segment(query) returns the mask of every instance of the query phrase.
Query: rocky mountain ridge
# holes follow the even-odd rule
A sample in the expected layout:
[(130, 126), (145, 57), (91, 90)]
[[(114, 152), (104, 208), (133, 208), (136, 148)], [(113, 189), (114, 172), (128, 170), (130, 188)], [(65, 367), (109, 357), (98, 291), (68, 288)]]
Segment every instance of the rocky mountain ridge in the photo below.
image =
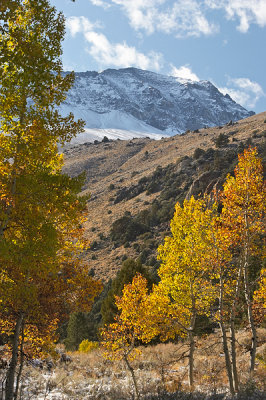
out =
[[(128, 138), (137, 137), (136, 133), (155, 138), (171, 135), (201, 128), (223, 125), (230, 120), (234, 121), (251, 116), (253, 112), (248, 111), (231, 99), (229, 95), (223, 95), (210, 81), (203, 81), (197, 82), (189, 80), (181, 80), (177, 78), (135, 68), (126, 68), (124, 69), (108, 69), (100, 73), (91, 71), (77, 73), (75, 82), (60, 110), (63, 115), (71, 111), (78, 118), (82, 118), (86, 123), (87, 137), (92, 134), (94, 130), (119, 130), (128, 131)], [(109, 137), (115, 137), (115, 132), (109, 132)], [(86, 141), (86, 136), (83, 135), (82, 142)]]

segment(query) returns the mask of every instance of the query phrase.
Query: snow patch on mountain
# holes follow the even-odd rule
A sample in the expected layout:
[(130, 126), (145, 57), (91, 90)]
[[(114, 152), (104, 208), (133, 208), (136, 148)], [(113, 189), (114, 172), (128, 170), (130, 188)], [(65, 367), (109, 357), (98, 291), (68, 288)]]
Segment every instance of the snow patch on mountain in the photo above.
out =
[(131, 139), (134, 137), (139, 138), (147, 136), (153, 139), (158, 140), (167, 135), (167, 132), (163, 133), (163, 132), (153, 127), (148, 125), (144, 122), (137, 119), (129, 114), (120, 111), (114, 110), (104, 113), (100, 113), (84, 108), (86, 107), (66, 104), (62, 104), (60, 112), (64, 116), (68, 115), (71, 111), (74, 114), (76, 119), (83, 119), (89, 128), (85, 128), (85, 131), (71, 141), (72, 144), (79, 144), (87, 142), (92, 142), (95, 140), (102, 140), (105, 135), (110, 139), (117, 139), (126, 140)]
[(105, 136), (112, 140), (127, 140), (137, 138), (149, 137), (150, 139), (159, 140), (167, 135), (158, 134), (154, 133), (147, 133), (135, 131), (118, 129), (86, 129), (85, 127), (85, 131), (76, 137), (72, 139), (71, 144), (80, 144), (84, 143), (97, 141), (101, 141)]

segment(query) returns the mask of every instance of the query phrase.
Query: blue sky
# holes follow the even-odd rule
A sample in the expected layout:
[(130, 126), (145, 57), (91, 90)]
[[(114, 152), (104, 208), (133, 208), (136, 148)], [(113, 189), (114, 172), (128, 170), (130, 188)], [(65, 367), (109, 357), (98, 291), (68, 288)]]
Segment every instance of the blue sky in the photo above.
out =
[(246, 108), (258, 112), (266, 111), (266, 0), (75, 0), (51, 0), (51, 4), (64, 13), (66, 20), (66, 36), (63, 45), (63, 64), (65, 70), (85, 71), (90, 70), (101, 71), (108, 68), (122, 68), (132, 66), (164, 74), (195, 80), (210, 80), (224, 93), (229, 93), (232, 98)]

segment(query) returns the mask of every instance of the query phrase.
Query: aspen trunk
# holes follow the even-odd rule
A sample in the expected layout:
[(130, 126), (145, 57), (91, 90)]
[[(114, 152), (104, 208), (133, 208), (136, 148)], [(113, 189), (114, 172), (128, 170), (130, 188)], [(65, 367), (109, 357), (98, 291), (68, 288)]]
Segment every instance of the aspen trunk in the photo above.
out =
[(22, 323), (21, 332), (21, 336), (20, 353), (20, 363), (19, 370), (17, 376), (16, 383), (16, 387), (14, 395), (14, 400), (16, 400), (18, 399), (18, 395), (20, 382), (21, 377), (24, 363), (24, 354), (23, 350), (24, 346), (24, 320)]
[(190, 348), (189, 349), (189, 370), (188, 374), (190, 389), (193, 390), (194, 380), (194, 355), (195, 347), (194, 334), (192, 330), (189, 330), (188, 335)]
[(18, 358), (19, 338), (23, 322), (24, 317), (23, 313), (20, 313), (17, 319), (15, 329), (13, 341), (12, 356), (9, 368), (7, 372), (6, 384), (5, 391), (5, 400), (13, 400), (14, 398), (14, 386), (16, 369)]
[(255, 324), (252, 307), (252, 304), (250, 294), (250, 287), (248, 279), (248, 265), (247, 260), (244, 265), (244, 276), (245, 294), (245, 298), (247, 306), (249, 324), (251, 329), (252, 335), (250, 354), (250, 372), (251, 376), (253, 375), (255, 366), (255, 361), (257, 345), (257, 330)]
[(190, 389), (193, 390), (194, 380), (194, 354), (195, 348), (194, 331), (196, 319), (195, 301), (193, 293), (192, 294), (192, 308), (193, 308), (190, 326), (187, 332), (188, 333), (189, 345), (189, 369), (188, 374)]
[(225, 358), (226, 369), (229, 383), (230, 392), (233, 396), (235, 394), (233, 378), (231, 363), (230, 356), (229, 352), (227, 339), (225, 327), (223, 321), (219, 320), (221, 321), (219, 323), (222, 335), (223, 349), (224, 354)]
[(238, 274), (233, 302), (230, 317), (230, 322), (231, 344), (232, 366), (233, 377), (234, 381), (234, 388), (236, 392), (239, 390), (239, 384), (237, 368), (236, 344), (235, 329), (235, 313), (236, 307), (238, 300), (242, 275), (242, 268), (241, 263), (238, 272)]
[(239, 388), (239, 384), (237, 368), (237, 364), (236, 347), (235, 327), (235, 325), (234, 320), (231, 320), (230, 330), (231, 334), (231, 346), (232, 364), (232, 369), (233, 373), (234, 385), (235, 392), (238, 392)]
[(224, 300), (223, 302), (224, 294), (224, 290), (222, 272), (220, 272), (220, 283), (219, 304), (219, 324), (222, 336), (223, 350), (225, 358), (226, 369), (229, 383), (230, 392), (233, 396), (235, 394), (232, 370), (230, 357), (227, 338), (226, 331), (223, 318), (224, 306)]
[[(248, 319), (252, 335), (250, 354), (250, 374), (252, 378), (255, 366), (255, 361), (257, 345), (257, 332), (254, 319), (252, 307), (251, 295), (249, 279), (248, 275), (249, 259), (251, 244), (250, 239), (251, 241), (250, 234), (250, 225), (248, 217), (248, 209), (245, 212), (245, 227), (244, 250), (244, 258), (243, 262), (244, 268), (243, 267), (244, 275), (244, 287), (245, 299), (247, 306), (248, 315)], [(249, 201), (249, 194), (247, 194), (247, 204)]]
[(134, 386), (136, 396), (136, 400), (139, 400), (140, 398), (140, 397), (139, 393), (136, 379), (135, 375), (134, 370), (130, 364), (128, 360), (128, 357), (126, 356), (124, 356), (124, 360), (131, 374)]

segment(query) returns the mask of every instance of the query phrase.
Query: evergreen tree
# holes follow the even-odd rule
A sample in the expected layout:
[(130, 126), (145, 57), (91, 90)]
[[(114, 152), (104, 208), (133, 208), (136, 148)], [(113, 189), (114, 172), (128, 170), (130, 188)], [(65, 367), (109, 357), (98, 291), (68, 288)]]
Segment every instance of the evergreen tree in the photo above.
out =
[(110, 279), (104, 286), (103, 290), (102, 291), (97, 297), (95, 300), (91, 310), (86, 316), (87, 320), (88, 334), (87, 339), (91, 340), (92, 341), (96, 341), (100, 338), (98, 336), (99, 328), (102, 322), (102, 318), (101, 311), (102, 304), (111, 288), (112, 280)]
[(148, 283), (148, 287), (151, 288), (152, 284), (152, 278), (149, 272), (145, 266), (143, 266), (140, 260), (127, 259), (127, 260), (123, 262), (122, 267), (113, 281), (110, 289), (105, 299), (103, 300), (101, 308), (102, 324), (109, 324), (113, 322), (114, 318), (118, 311), (115, 301), (115, 296), (121, 296), (125, 284), (131, 283), (134, 277), (139, 272), (143, 277), (147, 279)]
[(88, 330), (86, 317), (85, 313), (81, 312), (75, 312), (70, 315), (70, 317), (67, 328), (67, 337), (65, 341), (65, 345), (67, 350), (69, 350), (73, 351), (77, 350), (79, 345), (82, 341), (88, 337)]

